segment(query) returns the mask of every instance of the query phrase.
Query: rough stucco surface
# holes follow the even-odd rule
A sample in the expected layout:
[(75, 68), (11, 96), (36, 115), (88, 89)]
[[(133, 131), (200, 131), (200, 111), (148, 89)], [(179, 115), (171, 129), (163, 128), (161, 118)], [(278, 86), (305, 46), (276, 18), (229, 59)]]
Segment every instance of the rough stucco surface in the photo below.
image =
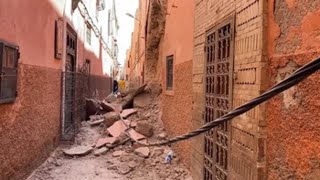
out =
[(61, 88), (61, 74), (60, 70), (20, 64), (19, 66), (18, 87), (18, 96), (15, 103), (7, 104), (0, 104), (0, 140), (0, 179), (22, 179), (43, 161), (58, 143), (59, 137), (58, 137), (60, 126)]
[[(290, 90), (275, 97), (268, 104), (268, 118), (267, 116), (268, 122), (267, 130), (268, 134), (267, 147), (267, 154), (269, 174), (269, 179), (307, 179), (320, 168), (320, 120), (319, 116), (320, 112), (320, 94), (318, 92), (320, 88), (320, 73), (318, 72), (307, 79), (293, 89), (295, 91)], [(272, 79), (277, 79), (276, 77), (283, 75), (281, 79), (285, 78), (285, 72), (279, 73), (278, 69), (286, 69), (291, 73), (289, 68), (291, 60), (292, 60), (299, 65), (303, 65), (313, 58), (319, 56), (320, 53), (313, 53), (309, 54), (303, 54), (290, 56), (286, 57), (272, 58), (270, 66)]]
[[(318, 72), (307, 79), (298, 85), (275, 97), (267, 103), (267, 149), (268, 179), (319, 179), (320, 175), (320, 120), (319, 116), (320, 112), (320, 93), (318, 93), (320, 88), (320, 73)], [(320, 0), (310, 1), (286, 0), (287, 1), (273, 0), (268, 2), (269, 8), (268, 31), (268, 50), (270, 59), (269, 74), (272, 85), (289, 75), (297, 68), (307, 63), (320, 55), (320, 46), (318, 42), (320, 38), (320, 27), (319, 23), (320, 13)]]
[[(188, 61), (174, 66), (174, 95), (168, 95), (165, 93), (163, 93), (162, 98), (163, 115), (162, 118), (166, 129), (171, 137), (172, 137), (186, 133), (190, 131), (192, 127), (191, 118), (192, 120), (192, 72), (189, 70), (192, 69), (192, 61)], [(172, 147), (176, 150), (183, 161), (188, 167), (190, 167), (191, 141), (182, 141)]]
[(308, 51), (312, 50), (319, 49), (320, 45), (313, 40), (320, 40), (320, 28), (317, 22), (320, 16), (320, 0), (307, 1), (291, 0), (273, 0), (269, 2), (269, 10), (271, 19), (269, 19), (269, 33), (271, 40), (272, 46), (269, 46), (269, 50), (273, 53), (279, 54), (288, 53), (295, 53), (303, 51)]
[(159, 45), (164, 33), (166, 20), (167, 4), (167, 0), (162, 0), (158, 1), (154, 1), (150, 2), (149, 6), (148, 21), (147, 27), (148, 29), (146, 33), (146, 54), (145, 52), (146, 64), (145, 66), (146, 70), (145, 75), (147, 81), (154, 79), (158, 72), (159, 68), (157, 68), (158, 63), (159, 63), (158, 59), (159, 55)]

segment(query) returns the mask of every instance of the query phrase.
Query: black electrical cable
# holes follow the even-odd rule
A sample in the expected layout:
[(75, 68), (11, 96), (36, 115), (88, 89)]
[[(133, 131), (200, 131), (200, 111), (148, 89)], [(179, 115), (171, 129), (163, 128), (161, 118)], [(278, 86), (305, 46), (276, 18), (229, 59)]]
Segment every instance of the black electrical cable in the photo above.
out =
[(298, 69), (292, 74), (288, 77), (271, 88), (270, 89), (254, 99), (234, 109), (227, 114), (218, 118), (215, 120), (204, 125), (198, 129), (190, 132), (186, 134), (172, 138), (168, 140), (154, 143), (148, 143), (150, 144), (145, 143), (137, 142), (138, 143), (145, 146), (159, 146), (168, 145), (179, 141), (186, 140), (199, 135), (212, 129), (222, 123), (229, 121), (238, 116), (252, 109), (258, 105), (268, 100), (278, 94), (294, 86), (305, 79), (309, 76), (315, 72), (320, 69), (320, 57), (314, 60)]

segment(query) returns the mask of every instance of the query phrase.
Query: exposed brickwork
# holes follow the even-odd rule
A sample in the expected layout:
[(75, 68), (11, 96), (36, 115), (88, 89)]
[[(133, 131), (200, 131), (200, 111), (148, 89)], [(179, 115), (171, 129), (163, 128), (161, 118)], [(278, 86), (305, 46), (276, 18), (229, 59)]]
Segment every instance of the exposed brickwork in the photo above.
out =
[[(193, 123), (194, 127), (199, 127), (203, 122), (202, 115), (204, 107), (203, 100), (204, 94), (203, 87), (205, 82), (198, 80), (203, 76), (205, 59), (204, 52), (205, 34), (209, 29), (218, 25), (225, 20), (232, 16), (235, 18), (234, 53), (234, 74), (233, 103), (234, 107), (238, 106), (244, 103), (258, 95), (267, 87), (264, 82), (266, 73), (266, 66), (265, 59), (263, 55), (263, 21), (264, 3), (260, 0), (241, 0), (237, 1), (221, 0), (210, 0), (206, 1), (196, 1), (196, 6), (194, 40), (193, 92), (194, 97), (193, 106)], [(237, 118), (232, 124), (231, 143), (229, 165), (230, 166), (229, 175), (229, 179), (256, 179), (260, 178), (260, 174), (265, 172), (265, 157), (264, 159), (265, 146), (258, 144), (265, 144), (263, 129), (265, 125), (264, 110), (265, 106), (261, 105), (247, 113)], [(195, 153), (199, 150), (194, 149), (192, 162), (201, 162), (193, 164), (192, 168), (198, 169), (202, 169), (203, 152)], [(195, 179), (201, 178), (202, 171), (194, 171), (193, 175)]]
[(0, 115), (0, 160), (1, 164), (0, 169), (0, 179), (23, 179), (24, 176), (29, 173), (44, 160), (57, 144), (59, 139), (60, 123), (61, 93), (61, 71), (53, 69), (21, 64), (19, 65), (18, 86), (18, 96), (14, 104), (0, 104)]

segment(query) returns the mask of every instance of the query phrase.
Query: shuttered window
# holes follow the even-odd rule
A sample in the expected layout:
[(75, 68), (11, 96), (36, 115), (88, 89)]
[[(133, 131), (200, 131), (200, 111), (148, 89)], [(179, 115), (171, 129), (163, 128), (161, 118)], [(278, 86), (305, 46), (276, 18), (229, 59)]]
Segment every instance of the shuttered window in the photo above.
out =
[(166, 61), (166, 89), (168, 90), (172, 90), (173, 88), (173, 55), (169, 56), (167, 56)]
[(18, 47), (0, 40), (0, 104), (3, 103), (14, 102), (17, 94), (17, 74), (18, 68), (17, 70), (19, 56), (19, 52)]
[(89, 22), (86, 26), (86, 40), (89, 45), (91, 45), (91, 28), (92, 30), (91, 25), (89, 25)]

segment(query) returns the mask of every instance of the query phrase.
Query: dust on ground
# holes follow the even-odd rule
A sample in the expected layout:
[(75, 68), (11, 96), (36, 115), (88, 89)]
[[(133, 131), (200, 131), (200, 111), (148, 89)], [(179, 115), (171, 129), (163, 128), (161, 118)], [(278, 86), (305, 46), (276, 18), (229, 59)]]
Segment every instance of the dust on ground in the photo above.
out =
[[(32, 173), (27, 180), (98, 180), (115, 179), (124, 180), (128, 179), (143, 180), (192, 180), (189, 172), (177, 156), (173, 153), (174, 157), (170, 163), (166, 163), (165, 159), (169, 152), (173, 152), (169, 146), (158, 147), (151, 147), (143, 150), (139, 153), (136, 152), (137, 148), (135, 142), (130, 140), (122, 144), (115, 146), (117, 147), (104, 146), (100, 149), (94, 148), (98, 140), (106, 137), (106, 128), (104, 123), (97, 126), (91, 126), (89, 122), (82, 122), (81, 128), (72, 145), (60, 145), (42, 165)], [(151, 141), (165, 140), (166, 136), (161, 120), (161, 110), (159, 106), (159, 101), (157, 97), (142, 103), (144, 107), (136, 107), (137, 113), (128, 117), (125, 121), (134, 122), (144, 121), (152, 125), (153, 134), (146, 140)], [(92, 147), (92, 149), (81, 156), (67, 156), (65, 151), (75, 147)]]

